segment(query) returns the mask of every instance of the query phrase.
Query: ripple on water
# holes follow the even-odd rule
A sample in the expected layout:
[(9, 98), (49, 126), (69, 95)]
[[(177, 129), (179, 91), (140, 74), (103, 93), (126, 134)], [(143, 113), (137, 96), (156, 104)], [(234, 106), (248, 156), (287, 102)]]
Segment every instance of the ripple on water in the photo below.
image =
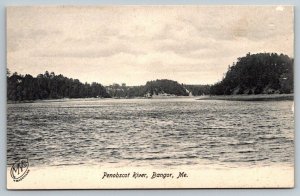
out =
[(25, 104), (8, 104), (7, 147), (8, 164), (12, 164), (16, 159), (28, 157), (31, 165), (67, 165), (109, 163), (124, 163), (134, 165), (157, 165), (161, 166), (180, 165), (191, 165), (201, 163), (225, 165), (231, 163), (236, 165), (251, 164), (269, 164), (284, 163), (293, 164), (294, 142), (294, 117), (291, 111), (292, 101), (272, 102), (256, 102), (212, 101), (202, 101), (179, 99), (165, 100), (120, 100), (78, 101), (52, 102)]

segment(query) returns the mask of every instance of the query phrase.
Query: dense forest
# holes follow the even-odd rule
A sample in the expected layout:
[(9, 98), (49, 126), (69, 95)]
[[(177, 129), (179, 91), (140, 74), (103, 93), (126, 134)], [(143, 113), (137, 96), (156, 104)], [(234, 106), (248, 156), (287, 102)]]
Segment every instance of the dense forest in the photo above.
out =
[(82, 83), (77, 79), (68, 78), (62, 75), (56, 75), (47, 71), (43, 74), (40, 74), (36, 77), (26, 74), (25, 76), (17, 73), (10, 74), (9, 70), (7, 70), (7, 100), (16, 101), (46, 99), (75, 98), (90, 98), (95, 97), (107, 98), (111, 97), (120, 98), (151, 97), (156, 95), (175, 96), (187, 96), (192, 95), (197, 96), (210, 94), (215, 95), (248, 94), (266, 94), (293, 93), (293, 66), (294, 60), (286, 55), (273, 53), (265, 53), (251, 54), (249, 53), (245, 56), (237, 59), (237, 62), (231, 65), (221, 81), (213, 85), (190, 85), (180, 84), (176, 81), (164, 79), (160, 80), (148, 81), (145, 85), (137, 86), (128, 86), (124, 83), (120, 85), (116, 84), (105, 87), (98, 83), (93, 82), (92, 84)]
[(163, 94), (167, 94), (179, 96), (187, 96), (189, 95), (188, 91), (184, 88), (183, 83), (181, 86), (178, 82), (170, 80), (164, 79), (160, 80), (150, 81), (148, 81), (145, 86), (145, 92), (151, 96), (156, 95)]
[(101, 97), (105, 98), (110, 97), (105, 88), (101, 84), (95, 83), (90, 84), (86, 83), (85, 84), (81, 83), (78, 79), (67, 78), (62, 75), (56, 75), (52, 72), (49, 74), (48, 70), (43, 74), (39, 74), (36, 78), (28, 74), (24, 76), (17, 73), (10, 74), (9, 70), (7, 70), (7, 99), (13, 101), (33, 100), (42, 99), (48, 99), (71, 98), (80, 98)]
[(210, 94), (215, 95), (245, 94), (263, 94), (286, 93), (293, 93), (293, 66), (294, 60), (286, 55), (273, 53), (264, 53), (252, 54), (248, 53), (246, 56), (239, 58), (236, 63), (229, 67), (227, 72), (222, 80), (214, 85), (211, 86), (210, 90)]
[[(184, 96), (188, 96), (191, 89), (195, 90), (195, 95), (202, 95), (203, 93), (203, 85), (184, 85), (172, 80), (162, 79), (163, 80), (148, 81), (145, 85), (137, 86), (127, 86), (124, 83), (120, 85), (118, 84), (114, 84), (107, 87), (106, 87), (109, 94), (113, 97), (121, 98), (146, 97), (144, 96), (151, 97), (157, 95), (167, 94), (168, 95)], [(209, 93), (209, 89), (208, 91), (206, 90), (207, 93)], [(195, 86), (195, 88), (192, 87)]]

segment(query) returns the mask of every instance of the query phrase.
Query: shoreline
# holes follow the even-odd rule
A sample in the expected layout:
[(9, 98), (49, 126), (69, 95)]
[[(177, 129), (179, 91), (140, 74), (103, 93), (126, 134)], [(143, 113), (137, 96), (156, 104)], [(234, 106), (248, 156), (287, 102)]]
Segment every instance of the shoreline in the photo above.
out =
[(58, 102), (75, 101), (79, 101), (83, 100), (88, 101), (109, 100), (123, 100), (144, 99), (148, 100), (147, 99), (151, 100), (162, 99), (166, 100), (170, 99), (191, 98), (189, 99), (201, 100), (205, 101), (206, 100), (217, 100), (238, 101), (277, 101), (294, 100), (294, 94), (259, 94), (255, 95), (214, 95), (192, 96), (164, 96), (158, 97), (160, 96), (150, 98), (144, 97), (121, 98), (114, 97), (110, 98), (69, 98), (53, 99), (35, 100), (13, 101), (7, 100), (7, 104), (12, 104), (31, 103), (35, 103), (54, 102)]
[(256, 95), (219, 95), (207, 96), (196, 99), (197, 100), (219, 100), (236, 101), (281, 101), (290, 100), (294, 100), (294, 94), (258, 94)]
[(88, 101), (109, 100), (125, 100), (142, 99), (149, 100), (154, 99), (152, 100), (161, 99), (171, 99), (190, 98), (197, 98), (201, 96), (177, 96), (163, 97), (165, 96), (160, 97), (156, 96), (158, 97), (147, 98), (149, 97), (141, 97), (121, 98), (117, 97), (107, 98), (100, 97), (98, 98), (70, 98), (52, 99), (45, 99), (33, 100), (15, 101), (7, 100), (7, 104), (12, 104), (31, 103), (35, 103), (54, 102), (58, 102), (75, 101), (79, 101), (83, 100)]

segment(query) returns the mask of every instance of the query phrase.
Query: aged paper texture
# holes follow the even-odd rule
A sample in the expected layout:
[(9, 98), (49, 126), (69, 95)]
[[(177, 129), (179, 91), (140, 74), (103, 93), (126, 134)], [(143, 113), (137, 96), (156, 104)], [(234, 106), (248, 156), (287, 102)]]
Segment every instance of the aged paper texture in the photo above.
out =
[(294, 184), (294, 77), (294, 12), (292, 6), (193, 6), (45, 6), (7, 7), (7, 189), (124, 189), (157, 188), (292, 188)]

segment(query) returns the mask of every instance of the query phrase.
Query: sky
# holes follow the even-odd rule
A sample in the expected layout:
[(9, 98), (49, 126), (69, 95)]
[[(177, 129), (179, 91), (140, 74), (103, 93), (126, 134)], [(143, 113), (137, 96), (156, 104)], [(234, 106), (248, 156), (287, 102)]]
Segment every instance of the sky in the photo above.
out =
[(52, 72), (76, 79), (82, 82), (98, 82), (104, 85), (109, 85), (115, 83), (125, 83), (129, 85), (142, 85), (151, 80), (162, 79), (169, 79), (188, 84), (212, 84), (221, 80), (229, 65), (248, 53), (273, 52), (286, 54), (293, 58), (294, 54), (294, 18), (293, 7), (289, 6), (103, 6), (97, 7), (54, 6), (50, 7), (7, 7), (7, 66), (10, 71), (35, 76), (46, 71)]

